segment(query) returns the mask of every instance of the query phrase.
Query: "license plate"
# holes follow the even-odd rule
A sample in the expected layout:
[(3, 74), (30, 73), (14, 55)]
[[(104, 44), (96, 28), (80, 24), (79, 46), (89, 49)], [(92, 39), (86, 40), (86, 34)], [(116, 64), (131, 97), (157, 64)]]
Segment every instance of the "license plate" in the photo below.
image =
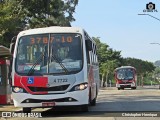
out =
[(55, 102), (42, 102), (42, 106), (44, 107), (55, 106)]

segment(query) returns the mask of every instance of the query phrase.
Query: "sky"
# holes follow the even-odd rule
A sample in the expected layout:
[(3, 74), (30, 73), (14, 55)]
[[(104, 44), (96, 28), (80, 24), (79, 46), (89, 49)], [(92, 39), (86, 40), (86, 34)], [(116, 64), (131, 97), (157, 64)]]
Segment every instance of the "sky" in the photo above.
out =
[[(156, 62), (154, 61), (160, 60), (160, 21), (149, 16), (150, 15), (151, 15), (159, 19), (160, 19), (160, 0), (79, 0), (79, 2), (76, 8), (74, 15), (73, 16), (77, 20), (71, 23), (72, 26), (76, 26), (84, 28), (90, 36), (91, 37), (100, 37), (100, 41), (107, 44), (112, 49), (117, 51), (121, 51), (121, 56), (125, 58), (128, 57), (140, 59), (151, 62)], [(155, 4), (155, 9), (159, 12), (143, 12), (143, 10), (146, 10), (146, 5), (150, 2), (151, 2)], [(137, 15), (139, 14), (150, 14), (148, 15)], [(159, 43), (159, 45), (157, 44), (149, 44), (152, 43)]]

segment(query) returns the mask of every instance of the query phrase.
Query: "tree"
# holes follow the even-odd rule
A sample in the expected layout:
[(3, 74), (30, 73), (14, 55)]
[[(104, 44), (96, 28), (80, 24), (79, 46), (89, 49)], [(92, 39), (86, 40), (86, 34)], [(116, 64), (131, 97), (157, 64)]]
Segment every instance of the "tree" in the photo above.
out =
[(115, 60), (108, 60), (107, 62), (103, 63), (102, 64), (100, 68), (100, 73), (102, 73), (102, 79), (103, 87), (105, 87), (105, 83), (108, 83), (108, 80), (109, 74), (112, 74), (114, 70), (117, 66), (118, 65), (117, 62), (119, 61)]
[(113, 70), (121, 64), (122, 59), (120, 53), (121, 53), (120, 51), (116, 51), (111, 48), (109, 48), (109, 45), (100, 42), (100, 38), (98, 37), (92, 37), (92, 39), (96, 42), (97, 48), (98, 59), (100, 68), (100, 73), (101, 83), (102, 81), (104, 87), (105, 82), (107, 82), (109, 75), (113, 73)]
[(159, 83), (160, 85), (160, 67), (156, 67), (155, 70), (155, 72), (154, 70), (152, 75), (154, 78), (155, 82)]
[(3, 0), (0, 4), (0, 44), (4, 45), (8, 47), (9, 47), (9, 44), (12, 37), (18, 34), (18, 32), (23, 30), (25, 29), (42, 27), (53, 26), (71, 26), (71, 22), (75, 21), (73, 14), (75, 12), (75, 8), (78, 3), (78, 0)]
[(17, 4), (17, 2), (16, 1), (8, 0), (9, 1), (5, 0), (1, 3), (0, 4), (0, 9), (1, 7), (0, 12), (0, 44), (4, 45), (8, 47), (9, 47), (10, 39), (11, 41), (12, 37), (16, 35), (19, 31), (23, 29), (24, 25), (24, 24), (21, 20), (22, 18), (20, 14), (16, 14), (15, 11), (16, 11), (15, 7)]
[(78, 3), (78, 0), (16, 0), (20, 2), (21, 2), (22, 10), (23, 11), (25, 15), (25, 19), (23, 20), (27, 21), (29, 29), (30, 28), (44, 27), (51, 26), (71, 26), (71, 22), (75, 21), (74, 17), (73, 16), (74, 11), (75, 13), (75, 8)]
[(133, 58), (124, 58), (123, 61), (122, 65), (129, 65), (135, 67), (137, 69), (137, 73), (139, 74), (143, 74), (147, 72), (151, 72), (155, 69), (155, 65), (154, 67), (153, 63), (139, 59)]

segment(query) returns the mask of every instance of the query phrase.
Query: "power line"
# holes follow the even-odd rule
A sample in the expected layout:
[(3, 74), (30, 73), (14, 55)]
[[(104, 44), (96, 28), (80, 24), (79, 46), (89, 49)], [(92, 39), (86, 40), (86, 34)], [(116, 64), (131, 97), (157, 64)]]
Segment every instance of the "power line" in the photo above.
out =
[(140, 15), (147, 15), (155, 19), (160, 21), (160, 19), (153, 16), (149, 14), (137, 14)]

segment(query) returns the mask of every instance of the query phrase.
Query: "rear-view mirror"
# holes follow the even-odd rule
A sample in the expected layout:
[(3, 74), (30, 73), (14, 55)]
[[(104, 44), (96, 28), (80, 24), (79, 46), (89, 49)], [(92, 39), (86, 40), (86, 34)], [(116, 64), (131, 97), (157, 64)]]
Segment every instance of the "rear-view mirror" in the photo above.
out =
[(12, 55), (14, 51), (15, 44), (17, 37), (18, 36), (14, 36), (11, 41), (10, 46), (10, 51)]

